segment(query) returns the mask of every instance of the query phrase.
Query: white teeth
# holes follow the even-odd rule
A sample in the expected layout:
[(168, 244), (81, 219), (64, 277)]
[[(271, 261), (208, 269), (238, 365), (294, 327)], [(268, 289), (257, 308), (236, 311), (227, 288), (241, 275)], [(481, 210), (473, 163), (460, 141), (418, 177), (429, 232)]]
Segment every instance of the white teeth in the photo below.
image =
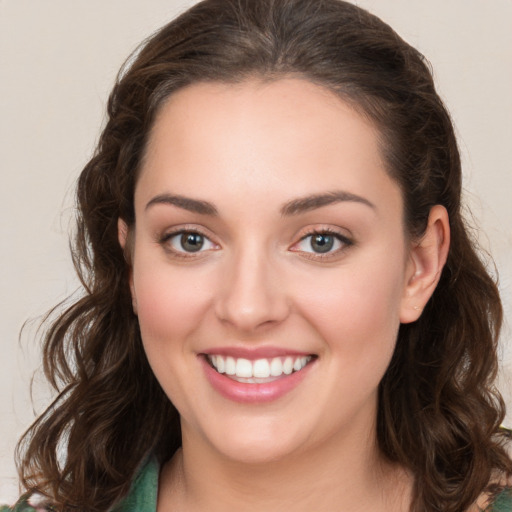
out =
[(307, 365), (313, 356), (291, 357), (293, 356), (277, 357), (270, 359), (258, 359), (253, 361), (243, 358), (234, 358), (230, 356), (214, 355), (207, 355), (212, 366), (220, 373), (225, 373), (228, 375), (243, 378), (260, 378), (279, 377), (283, 375), (289, 375), (295, 371), (299, 371)]
[(243, 377), (248, 378), (253, 377), (253, 370), (251, 362), (246, 359), (240, 358), (236, 360), (236, 369), (235, 373), (237, 377)]
[(293, 361), (294, 360), (290, 357), (287, 357), (284, 362), (283, 366), (283, 370), (286, 375), (288, 375), (292, 373), (294, 364)]
[(217, 356), (216, 355), (215, 363), (213, 363), (219, 373), (225, 373), (226, 369), (225, 366), (225, 361), (223, 357)]
[(253, 362), (252, 371), (254, 377), (261, 378), (265, 378), (269, 377), (271, 373), (271, 369), (268, 360), (264, 359), (260, 359)]
[(283, 371), (283, 366), (282, 362), (280, 358), (273, 358), (270, 364), (270, 375), (274, 376), (278, 376), (282, 375)]
[[(228, 375), (235, 375), (236, 373), (236, 362), (234, 358), (232, 357), (227, 357), (225, 360), (225, 373)], [(217, 360), (223, 357), (221, 356), (217, 356)]]

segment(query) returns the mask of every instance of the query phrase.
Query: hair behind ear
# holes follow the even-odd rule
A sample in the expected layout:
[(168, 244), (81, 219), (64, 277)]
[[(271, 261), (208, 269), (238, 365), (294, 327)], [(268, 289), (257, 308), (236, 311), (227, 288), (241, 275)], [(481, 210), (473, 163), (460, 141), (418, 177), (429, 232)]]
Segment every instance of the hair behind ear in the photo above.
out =
[(498, 367), (497, 350), (499, 333), (502, 320), (502, 309), (497, 287), (480, 260), (459, 219), (451, 219), (451, 247), (437, 286), (417, 321), (401, 324), (395, 353), (379, 388), (378, 434), (380, 446), (389, 457), (409, 467), (416, 476), (416, 510), (422, 510), (422, 504), (428, 501), (433, 509), (445, 512), (458, 512), (469, 509), (481, 493), (490, 486), (492, 476), (501, 472), (505, 475), (512, 475), (512, 463), (504, 447), (506, 436), (500, 427), (505, 415), (504, 403), (494, 384)]

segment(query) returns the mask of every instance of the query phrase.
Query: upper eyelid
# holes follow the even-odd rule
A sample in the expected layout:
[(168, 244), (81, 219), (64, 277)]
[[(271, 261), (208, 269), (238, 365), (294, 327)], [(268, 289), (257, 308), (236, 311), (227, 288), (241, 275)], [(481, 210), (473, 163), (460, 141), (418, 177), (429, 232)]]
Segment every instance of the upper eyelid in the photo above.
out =
[(180, 226), (173, 227), (162, 230), (158, 232), (156, 237), (159, 241), (166, 240), (180, 234), (185, 233), (196, 233), (208, 239), (213, 242), (213, 237), (207, 229), (195, 226), (180, 225)]
[(352, 234), (348, 230), (339, 228), (335, 228), (330, 226), (319, 226), (307, 228), (300, 230), (298, 237), (299, 241), (311, 236), (318, 234), (328, 234), (337, 237), (342, 240), (348, 241), (354, 244), (354, 238)]
[(162, 240), (167, 240), (176, 236), (179, 235), (186, 233), (192, 233), (200, 235), (206, 237), (204, 238), (209, 238), (207, 235), (202, 232), (198, 230), (192, 229), (179, 229), (175, 230), (165, 231), (160, 238)]
[(336, 237), (343, 240), (350, 240), (350, 237), (341, 233), (337, 231), (326, 229), (320, 229), (318, 230), (314, 230), (307, 233), (306, 233), (300, 237), (300, 240), (303, 240), (308, 237), (321, 234), (320, 235), (324, 234)]

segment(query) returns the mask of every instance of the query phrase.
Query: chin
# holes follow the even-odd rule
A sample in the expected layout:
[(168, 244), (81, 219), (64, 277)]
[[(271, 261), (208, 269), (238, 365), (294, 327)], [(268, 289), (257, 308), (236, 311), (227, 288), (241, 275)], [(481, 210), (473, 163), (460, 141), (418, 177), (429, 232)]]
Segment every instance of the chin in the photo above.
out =
[(225, 457), (235, 463), (250, 465), (255, 465), (266, 464), (285, 460), (292, 455), (298, 448), (289, 447), (280, 443), (275, 441), (271, 444), (264, 442), (258, 442), (256, 439), (251, 441), (234, 445), (219, 447)]
[(240, 420), (244, 424), (238, 427), (235, 425), (225, 426), (218, 431), (205, 434), (211, 447), (224, 458), (236, 463), (255, 465), (284, 460), (296, 453), (303, 451), (308, 436), (289, 428), (289, 422), (282, 423), (277, 425), (270, 422), (257, 421), (250, 425), (250, 420)]

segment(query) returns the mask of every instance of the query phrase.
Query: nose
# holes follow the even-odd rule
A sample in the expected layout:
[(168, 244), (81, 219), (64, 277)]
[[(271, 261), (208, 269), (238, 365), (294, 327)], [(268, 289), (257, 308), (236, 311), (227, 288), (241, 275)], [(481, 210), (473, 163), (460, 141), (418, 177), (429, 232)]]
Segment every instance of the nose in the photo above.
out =
[(289, 314), (289, 304), (279, 276), (279, 272), (268, 256), (252, 251), (246, 251), (226, 263), (227, 270), (221, 278), (222, 282), (215, 307), (217, 318), (222, 322), (231, 326), (240, 332), (251, 333), (272, 325), (276, 325), (283, 321)]

